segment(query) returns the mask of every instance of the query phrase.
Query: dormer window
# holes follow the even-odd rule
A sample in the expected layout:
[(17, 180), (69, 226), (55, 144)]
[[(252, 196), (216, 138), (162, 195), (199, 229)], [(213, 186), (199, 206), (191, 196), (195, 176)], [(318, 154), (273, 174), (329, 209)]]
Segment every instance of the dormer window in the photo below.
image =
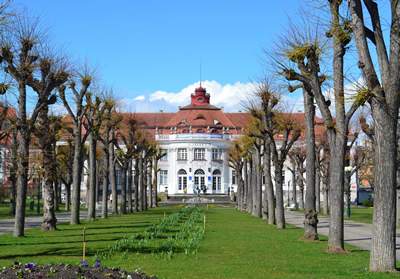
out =
[(194, 119), (196, 120), (203, 119), (204, 121), (205, 117), (201, 114), (197, 115), (198, 116)]
[(214, 125), (222, 125), (218, 120), (214, 120)]
[(197, 99), (198, 102), (203, 102), (204, 100), (204, 99), (200, 97), (200, 98)]

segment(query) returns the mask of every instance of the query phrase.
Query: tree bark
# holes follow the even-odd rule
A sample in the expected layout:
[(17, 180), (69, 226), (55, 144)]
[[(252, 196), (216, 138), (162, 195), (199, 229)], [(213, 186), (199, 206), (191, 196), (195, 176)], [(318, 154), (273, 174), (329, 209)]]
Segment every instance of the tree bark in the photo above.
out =
[(271, 173), (271, 152), (270, 141), (271, 140), (267, 139), (264, 144), (264, 150), (263, 163), (264, 167), (265, 183), (265, 190), (264, 195), (265, 205), (269, 208), (267, 209), (268, 215), (268, 223), (271, 224), (275, 224), (275, 211), (274, 192)]
[(97, 155), (96, 148), (97, 142), (93, 133), (90, 133), (89, 138), (88, 136), (89, 144), (89, 193), (88, 216), (88, 220), (93, 221), (96, 219), (96, 193), (97, 171), (97, 158), (96, 160)]
[(318, 238), (317, 227), (318, 221), (317, 217), (318, 213), (316, 210), (315, 205), (316, 196), (315, 198), (315, 174), (316, 176), (315, 163), (316, 159), (315, 152), (315, 141), (314, 118), (314, 107), (313, 105), (314, 99), (310, 91), (304, 89), (303, 91), (305, 114), (306, 147), (306, 156), (307, 160), (306, 169), (306, 178), (307, 176), (306, 185), (307, 189), (306, 193), (305, 202), (305, 208), (304, 213), (305, 217), (304, 224), (304, 232), (303, 239), (308, 240), (317, 240)]
[(135, 195), (134, 202), (134, 212), (138, 212), (139, 210), (139, 158), (137, 158), (136, 157), (135, 162), (134, 169), (135, 167), (134, 181), (134, 197)]
[(252, 215), (256, 217), (262, 217), (262, 174), (260, 166), (261, 166), (261, 161), (260, 146), (257, 144), (254, 149), (253, 163), (254, 183), (253, 190), (254, 188), (253, 197), (253, 206)]
[(115, 131), (111, 130), (110, 141), (108, 151), (109, 149), (109, 172), (111, 185), (112, 205), (112, 215), (114, 216), (118, 215), (118, 198), (117, 187), (116, 174), (115, 165), (114, 144), (113, 142), (114, 138), (114, 132)]

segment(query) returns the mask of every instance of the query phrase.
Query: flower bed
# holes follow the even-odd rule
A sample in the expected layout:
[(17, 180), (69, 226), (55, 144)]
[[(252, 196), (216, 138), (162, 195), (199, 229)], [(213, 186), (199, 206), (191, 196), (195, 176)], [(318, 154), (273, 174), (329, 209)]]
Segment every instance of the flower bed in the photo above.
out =
[(16, 261), (14, 264), (9, 267), (4, 267), (0, 269), (0, 278), (4, 279), (25, 278), (41, 279), (44, 278), (65, 278), (92, 279), (111, 278), (142, 279), (146, 278), (150, 279), (155, 277), (148, 276), (140, 271), (140, 267), (133, 273), (127, 272), (118, 268), (110, 268), (101, 266), (98, 260), (94, 266), (90, 266), (83, 262), (77, 265), (63, 264), (64, 263), (49, 265), (44, 265), (29, 263), (22, 265)]

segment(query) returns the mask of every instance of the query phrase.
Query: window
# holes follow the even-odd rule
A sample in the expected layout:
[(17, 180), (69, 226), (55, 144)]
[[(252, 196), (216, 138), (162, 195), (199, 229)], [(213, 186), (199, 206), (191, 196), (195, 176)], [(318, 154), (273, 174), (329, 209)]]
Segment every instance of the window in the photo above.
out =
[(234, 185), (238, 184), (237, 183), (236, 171), (234, 169), (232, 172), (232, 184)]
[(187, 149), (185, 148), (178, 148), (178, 160), (187, 160)]
[(196, 99), (199, 101), (197, 102), (203, 102), (203, 100), (205, 99), (201, 98)]
[(203, 133), (205, 132), (201, 129), (199, 129), (195, 132), (199, 133)]
[(212, 190), (215, 191), (220, 192), (221, 190), (221, 171), (219, 170), (214, 170), (213, 173), (213, 183)]
[(120, 185), (122, 180), (122, 171), (120, 169), (116, 169), (116, 181), (117, 185)]
[(203, 148), (195, 148), (194, 153), (194, 160), (205, 160), (205, 149)]
[(160, 184), (168, 184), (168, 171), (166, 170), (161, 170), (160, 173)]
[(195, 190), (198, 186), (200, 190), (201, 189), (205, 187), (205, 172), (201, 169), (199, 169), (195, 171), (194, 176), (194, 184)]
[(222, 149), (212, 149), (212, 160), (221, 160), (222, 158)]
[(181, 191), (187, 188), (187, 172), (183, 169), (182, 169), (178, 171), (178, 190)]
[(168, 150), (166, 149), (162, 149), (162, 156), (160, 160), (165, 161), (169, 160), (168, 159)]

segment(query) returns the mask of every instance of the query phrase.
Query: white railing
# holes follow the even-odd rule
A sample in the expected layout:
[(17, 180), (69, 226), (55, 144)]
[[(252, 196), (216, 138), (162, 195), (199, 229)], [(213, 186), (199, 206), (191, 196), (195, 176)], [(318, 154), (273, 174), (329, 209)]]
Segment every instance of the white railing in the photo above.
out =
[(241, 137), (242, 135), (217, 134), (200, 133), (187, 133), (183, 134), (157, 134), (155, 135), (155, 139), (160, 141), (167, 140), (196, 140), (200, 139), (211, 140), (227, 140), (229, 141), (237, 139)]

